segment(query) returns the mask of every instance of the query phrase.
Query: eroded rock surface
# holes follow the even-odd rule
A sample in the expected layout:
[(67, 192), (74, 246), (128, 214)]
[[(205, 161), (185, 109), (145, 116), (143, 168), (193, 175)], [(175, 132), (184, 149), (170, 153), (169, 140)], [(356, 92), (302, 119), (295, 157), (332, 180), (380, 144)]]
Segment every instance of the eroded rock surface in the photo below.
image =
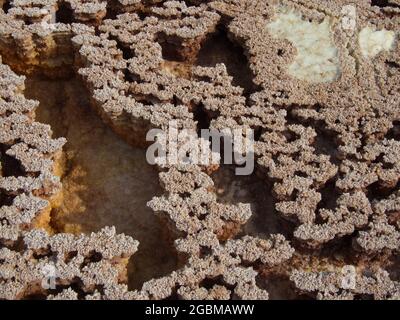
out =
[[(400, 57), (399, 53), (400, 9), (396, 6), (372, 6), (370, 1), (329, 0), (322, 4), (311, 1), (253, 1), (249, 0), (183, 1), (54, 1), (18, 1), (5, 5), (0, 13), (0, 52), (5, 63), (18, 73), (45, 75), (52, 78), (79, 76), (87, 92), (93, 112), (86, 109), (84, 116), (65, 131), (46, 104), (52, 104), (55, 95), (38, 94), (47, 83), (31, 83), (29, 97), (37, 98), (47, 111), (38, 113), (40, 120), (48, 122), (71, 142), (72, 150), (63, 138), (52, 139), (50, 127), (35, 122), (36, 103), (23, 97), (23, 79), (3, 64), (0, 77), (1, 165), (1, 254), (12, 262), (0, 264), (1, 293), (4, 298), (21, 298), (36, 294), (52, 299), (160, 299), (173, 298), (196, 299), (263, 299), (285, 292), (286, 297), (309, 295), (314, 298), (337, 299), (399, 299), (399, 273), (400, 223), (399, 219), (400, 139)], [(155, 172), (134, 173), (130, 164), (114, 165), (119, 161), (132, 162), (141, 151), (127, 146), (104, 127), (103, 123), (134, 148), (146, 147), (145, 135), (150, 128), (167, 128), (170, 120), (176, 120), (179, 128), (193, 129), (252, 128), (256, 133), (256, 173), (247, 179), (236, 179), (217, 167), (158, 165), (160, 190)], [(161, 228), (177, 251), (179, 261), (151, 279), (140, 270), (141, 281), (127, 287), (126, 270), (128, 259), (134, 255), (129, 265), (144, 268), (139, 243), (153, 249)], [(50, 262), (63, 271), (54, 290), (42, 289), (38, 270)], [(64, 122), (68, 121), (79, 90), (72, 90), (77, 80), (65, 80), (58, 90), (66, 95)], [(222, 45), (205, 60), (210, 43), (222, 35), (233, 45)], [(99, 185), (107, 182), (113, 192), (103, 189), (106, 197), (113, 198), (101, 206), (95, 199), (102, 198)], [(60, 182), (62, 160), (65, 156), (73, 165)], [(232, 50), (241, 62), (238, 73), (226, 50)], [(137, 218), (156, 213), (142, 224), (150, 231), (147, 239)], [(93, 168), (86, 169), (87, 178), (81, 178), (79, 164), (93, 162)], [(135, 193), (131, 203), (119, 192), (122, 182), (127, 193)], [(86, 236), (54, 232), (97, 231)], [(60, 201), (61, 181), (69, 201)], [(110, 252), (101, 245), (106, 237), (114, 249)], [(15, 263), (23, 265), (23, 273), (15, 275)], [(281, 279), (285, 290), (274, 289), (277, 279)], [(154, 192), (146, 207), (140, 194), (147, 196)], [(138, 179), (142, 173), (151, 179), (145, 183)], [(349, 283), (345, 270), (355, 270)], [(114, 214), (108, 214), (117, 202), (121, 204)], [(110, 171), (101, 176), (96, 174), (107, 166)], [(101, 155), (102, 162), (92, 158), (94, 153)], [(96, 146), (97, 140), (105, 140), (105, 146)], [(81, 191), (82, 182), (90, 189)]]

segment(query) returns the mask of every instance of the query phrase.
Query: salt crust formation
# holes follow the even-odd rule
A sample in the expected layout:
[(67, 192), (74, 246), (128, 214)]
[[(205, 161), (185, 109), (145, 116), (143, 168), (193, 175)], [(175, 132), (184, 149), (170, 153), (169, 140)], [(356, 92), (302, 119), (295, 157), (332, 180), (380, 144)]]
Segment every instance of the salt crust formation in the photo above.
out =
[[(257, 132), (256, 151), (259, 178), (271, 184), (277, 213), (295, 228), (287, 240), (281, 233), (259, 237), (241, 234), (240, 230), (252, 214), (250, 204), (223, 204), (218, 201), (209, 173), (217, 168), (202, 168), (198, 166), (163, 166), (159, 177), (166, 194), (149, 201), (149, 206), (163, 219), (176, 240), (175, 245), (184, 262), (183, 267), (166, 276), (145, 282), (140, 290), (129, 291), (124, 283), (127, 259), (137, 251), (138, 243), (130, 237), (117, 235), (112, 226), (92, 235), (51, 234), (49, 211), (60, 189), (57, 165), (64, 139), (52, 140), (50, 127), (34, 122), (34, 113), (37, 103), (23, 98), (23, 78), (14, 74), (7, 66), (2, 65), (0, 92), (2, 176), (0, 182), (2, 206), (0, 285), (0, 296), (9, 299), (39, 294), (55, 299), (162, 299), (169, 298), (200, 299), (268, 299), (268, 292), (259, 285), (257, 278), (283, 270), (300, 292), (319, 298), (344, 299), (371, 296), (377, 299), (399, 299), (398, 270), (391, 275), (383, 269), (368, 271), (368, 262), (383, 256), (382, 264), (398, 256), (400, 245), (399, 201), (400, 151), (399, 129), (400, 117), (399, 44), (400, 6), (394, 1), (387, 7), (370, 6), (369, 1), (360, 1), (356, 6), (357, 20), (355, 31), (343, 27), (343, 6), (353, 4), (347, 0), (326, 1), (322, 4), (305, 0), (291, 1), (162, 1), (37, 1), (14, 1), (0, 17), (0, 52), (5, 62), (18, 72), (40, 72), (52, 77), (69, 74), (72, 65), (82, 78), (92, 98), (93, 106), (103, 120), (127, 141), (136, 146), (145, 146), (145, 133), (151, 128), (166, 128), (170, 120), (177, 120), (179, 128), (200, 129), (195, 114), (201, 111), (208, 119), (210, 128), (252, 128)], [(195, 64), (201, 44), (223, 25), (231, 40), (244, 49), (253, 77), (253, 92), (246, 96), (243, 89), (234, 85), (226, 66), (202, 67)], [(349, 249), (362, 259), (353, 263), (367, 265), (357, 276), (355, 288), (344, 289), (339, 272), (321, 273), (307, 270), (290, 263), (292, 256), (301, 254), (304, 246), (317, 252), (345, 239), (351, 239)], [(59, 272), (56, 290), (44, 290), (40, 284), (43, 268), (51, 262)], [(296, 33), (286, 28), (288, 22), (295, 27)], [(314, 50), (315, 41), (319, 42), (319, 52)]]
[(278, 12), (276, 20), (268, 24), (269, 32), (276, 37), (286, 39), (292, 43), (296, 48), (298, 53), (295, 61), (289, 67), (289, 73), (298, 79), (310, 82), (330, 82), (336, 79), (340, 73), (338, 51), (332, 43), (333, 37), (331, 33), (331, 24), (327, 18), (321, 24), (313, 23), (304, 20), (298, 12), (285, 8), (281, 8), (282, 12)]
[[(240, 298), (268, 298), (268, 293), (256, 286), (255, 278), (258, 273), (247, 263), (261, 263), (272, 266), (288, 260), (294, 251), (282, 235), (274, 235), (268, 240), (248, 236), (235, 240), (228, 240), (237, 230), (237, 226), (246, 222), (251, 214), (248, 205), (229, 206), (217, 203), (215, 194), (207, 190), (214, 182), (197, 167), (183, 169), (183, 173), (172, 167), (168, 173), (160, 175), (169, 197), (153, 200), (150, 206), (156, 210), (168, 210), (179, 231), (183, 232), (186, 236), (176, 241), (177, 250), (190, 257), (186, 266), (166, 277), (145, 283), (141, 291), (128, 292), (124, 283), (127, 260), (137, 250), (138, 242), (125, 235), (116, 235), (115, 228), (110, 227), (89, 235), (56, 234), (50, 236), (51, 230), (42, 230), (49, 225), (49, 208), (52, 197), (57, 195), (60, 186), (56, 171), (57, 154), (64, 143), (64, 139), (52, 140), (49, 126), (34, 122), (34, 110), (38, 103), (25, 99), (22, 93), (24, 78), (16, 75), (6, 65), (1, 65), (2, 129), (2, 176), (0, 182), (3, 199), (10, 203), (1, 207), (2, 226), (1, 231), (2, 247), (0, 251), (1, 298), (12, 299), (44, 294), (42, 284), (45, 275), (43, 271), (51, 264), (57, 272), (57, 286), (68, 289), (49, 297), (79, 298), (132, 299), (160, 299), (177, 294), (184, 298), (204, 298), (227, 299), (234, 295)], [(208, 290), (199, 285), (204, 279), (222, 277), (231, 290), (221, 285), (216, 285)], [(15, 249), (19, 241), (24, 248), (22, 252)], [(196, 214), (198, 218), (189, 216), (190, 212)], [(223, 239), (227, 242), (222, 244), (219, 239)], [(191, 194), (188, 199), (184, 194)]]
[(291, 276), (291, 280), (295, 283), (297, 288), (321, 300), (352, 300), (357, 297), (367, 297), (379, 300), (400, 300), (400, 283), (396, 281), (391, 280), (388, 273), (381, 269), (379, 269), (374, 272), (369, 272), (364, 274), (360, 271), (354, 275), (354, 279), (347, 282), (343, 281), (343, 274), (336, 272), (319, 272), (313, 273), (301, 271), (294, 271)]
[(388, 51), (392, 49), (395, 39), (395, 33), (392, 31), (383, 30), (375, 31), (369, 27), (365, 27), (360, 33), (359, 37), (359, 41), (362, 53), (366, 57), (373, 57), (380, 53), (382, 50)]

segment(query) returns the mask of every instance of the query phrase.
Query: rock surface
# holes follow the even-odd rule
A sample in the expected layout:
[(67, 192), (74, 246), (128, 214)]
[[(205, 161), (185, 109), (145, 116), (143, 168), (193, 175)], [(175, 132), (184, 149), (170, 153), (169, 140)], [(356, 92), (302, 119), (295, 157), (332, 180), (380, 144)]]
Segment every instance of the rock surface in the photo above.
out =
[[(313, 1), (260, 1), (246, 0), (182, 1), (21, 0), (0, 2), (0, 92), (0, 298), (11, 299), (38, 297), (53, 299), (268, 299), (271, 279), (279, 276), (291, 282), (290, 292), (322, 299), (399, 299), (400, 199), (400, 50), (399, 46), (400, 10), (398, 6), (371, 6), (369, 1), (359, 1), (356, 6), (345, 0), (330, 0), (320, 4)], [(56, 81), (78, 75), (87, 91), (93, 111), (126, 142), (137, 148), (147, 147), (146, 134), (152, 128), (166, 129), (172, 119), (180, 129), (253, 129), (256, 133), (255, 149), (257, 182), (253, 176), (238, 183), (239, 189), (246, 188), (242, 183), (266, 186), (259, 191), (268, 193), (261, 205), (252, 203), (259, 198), (242, 191), (241, 202), (218, 193), (218, 186), (235, 185), (232, 177), (218, 176), (219, 166), (158, 164), (162, 194), (154, 197), (147, 205), (159, 218), (180, 259), (179, 266), (168, 274), (145, 281), (140, 288), (127, 287), (127, 262), (135, 264), (135, 254), (141, 245), (134, 237), (119, 233), (112, 224), (92, 233), (69, 233), (65, 220), (59, 219), (60, 230), (55, 229), (55, 208), (60, 208), (62, 183), (68, 183), (62, 168), (66, 139), (53, 137), (50, 126), (35, 121), (38, 102), (24, 97), (24, 77), (16, 74), (44, 76)], [(228, 60), (218, 61), (201, 53), (204, 44), (215, 35), (224, 37), (245, 56), (248, 84), (243, 88)], [(254, 214), (271, 222), (280, 231), (251, 234)], [(231, 52), (221, 52), (215, 57), (228, 56)]]

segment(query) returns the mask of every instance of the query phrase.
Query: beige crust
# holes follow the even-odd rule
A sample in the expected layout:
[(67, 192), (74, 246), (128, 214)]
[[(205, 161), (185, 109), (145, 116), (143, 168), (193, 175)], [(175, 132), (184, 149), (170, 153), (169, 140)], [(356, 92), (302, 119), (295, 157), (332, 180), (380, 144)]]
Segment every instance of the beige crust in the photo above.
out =
[[(282, 226), (281, 233), (246, 235), (254, 210), (253, 204), (218, 196), (217, 178), (209, 176), (218, 167), (180, 166), (162, 166), (159, 176), (163, 194), (153, 198), (148, 205), (162, 220), (181, 258), (181, 265), (167, 275), (147, 281), (137, 290), (128, 290), (126, 272), (128, 259), (137, 251), (139, 243), (131, 237), (117, 233), (111, 225), (94, 234), (79, 235), (56, 233), (50, 212), (67, 204), (60, 198), (63, 139), (52, 139), (50, 127), (35, 122), (36, 103), (23, 97), (24, 80), (4, 64), (0, 65), (0, 134), (2, 174), (0, 178), (1, 199), (0, 258), (8, 262), (0, 265), (0, 297), (10, 299), (39, 294), (51, 299), (163, 299), (167, 298), (202, 299), (267, 299), (275, 293), (267, 290), (270, 277), (284, 277), (301, 293), (317, 298), (351, 299), (368, 296), (378, 299), (399, 299), (398, 255), (400, 244), (399, 202), (400, 154), (399, 130), (400, 112), (399, 41), (400, 9), (397, 3), (389, 7), (371, 7), (368, 1), (360, 1), (356, 8), (356, 24), (354, 30), (343, 26), (343, 7), (353, 3), (347, 0), (325, 1), (323, 5), (313, 1), (255, 1), (251, 0), (189, 1), (113, 1), (107, 7), (104, 1), (67, 1), (67, 9), (63, 8), (63, 23), (51, 24), (61, 1), (16, 1), (7, 14), (0, 12), (0, 52), (4, 61), (18, 73), (43, 74), (55, 78), (79, 75), (89, 93), (92, 106), (104, 122), (132, 146), (146, 146), (144, 138), (149, 128), (166, 128), (169, 120), (177, 120), (180, 128), (199, 129), (199, 112), (213, 128), (253, 128), (258, 132), (256, 144), (257, 175), (273, 202), (264, 211)], [(228, 65), (198, 66), (196, 61), (203, 44), (222, 27), (235, 45), (243, 48), (253, 81), (246, 89), (237, 86)], [(49, 263), (50, 255), (61, 274), (56, 295), (40, 287), (41, 269)], [(357, 285), (350, 289), (342, 288), (340, 269), (350, 262), (355, 265)], [(285, 25), (286, 17), (299, 29), (293, 35)], [(18, 251), (14, 245), (19, 238), (25, 246)], [(69, 231), (61, 213), (58, 223)], [(76, 278), (80, 279), (78, 292), (73, 289)], [(316, 40), (319, 44), (319, 52), (311, 46)], [(330, 273), (319, 273), (327, 265)], [(18, 264), (23, 272), (15, 273)], [(221, 178), (222, 186), (230, 182)]]

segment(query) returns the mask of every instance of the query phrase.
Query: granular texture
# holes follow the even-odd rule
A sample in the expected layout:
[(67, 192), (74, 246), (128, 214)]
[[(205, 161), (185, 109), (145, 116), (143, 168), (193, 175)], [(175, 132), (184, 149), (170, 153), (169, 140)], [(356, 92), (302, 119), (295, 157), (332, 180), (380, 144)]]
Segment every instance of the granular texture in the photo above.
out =
[[(394, 0), (380, 6), (371, 5), (370, 1), (329, 0), (322, 3), (306, 0), (258, 1), (248, 0), (186, 1), (123, 1), (33, 0), (0, 2), (0, 53), (3, 58), (0, 76), (1, 233), (0, 296), (8, 299), (38, 297), (52, 299), (266, 299), (284, 294), (283, 298), (310, 297), (320, 299), (399, 299), (400, 186), (400, 5)], [(86, 209), (70, 229), (70, 205), (78, 195), (73, 191), (75, 166), (66, 171), (63, 162), (68, 155), (65, 138), (53, 138), (50, 126), (34, 122), (38, 102), (24, 98), (24, 80), (20, 73), (55, 81), (79, 77), (94, 113), (123, 140), (135, 148), (147, 147), (146, 134), (152, 128), (167, 129), (172, 119), (179, 129), (254, 129), (256, 172), (247, 178), (240, 178), (227, 172), (234, 167), (158, 164), (161, 193), (153, 195), (147, 205), (159, 220), (167, 240), (175, 249), (178, 261), (174, 268), (150, 280), (144, 277), (131, 285), (135, 272), (135, 254), (141, 245), (134, 236), (117, 233), (112, 220), (118, 213), (103, 219), (111, 224), (90, 234), (85, 228), (92, 221)], [(76, 159), (85, 159), (89, 149), (69, 132), (86, 126), (69, 124), (65, 134), (76, 148), (83, 150)], [(43, 286), (43, 271), (58, 271), (53, 289)], [(92, 207), (101, 222), (107, 212), (96, 205)], [(146, 247), (157, 251), (157, 241), (151, 240)], [(147, 218), (138, 207), (135, 217)], [(159, 234), (149, 232), (148, 238), (157, 239)], [(94, 174), (86, 180), (102, 181)], [(95, 134), (88, 130), (94, 144)]]

